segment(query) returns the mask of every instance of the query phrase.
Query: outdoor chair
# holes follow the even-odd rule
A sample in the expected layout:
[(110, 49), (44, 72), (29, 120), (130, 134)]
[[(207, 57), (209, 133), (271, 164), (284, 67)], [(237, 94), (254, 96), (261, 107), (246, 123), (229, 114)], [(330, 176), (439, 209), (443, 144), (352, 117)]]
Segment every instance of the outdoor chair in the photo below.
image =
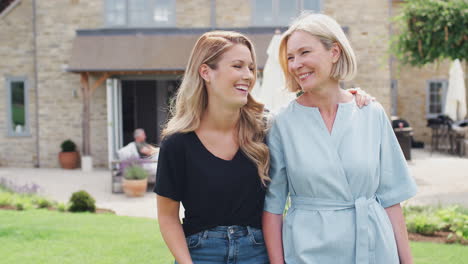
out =
[(448, 117), (440, 114), (437, 118), (429, 119), (427, 125), (427, 126), (431, 128), (432, 132), (431, 141), (431, 153), (434, 151), (445, 151), (450, 152), (452, 149), (451, 133), (453, 121)]
[(453, 154), (459, 155), (460, 157), (464, 156), (466, 152), (465, 145), (466, 136), (468, 132), (468, 127), (461, 127), (454, 125), (453, 125), (451, 130), (450, 131), (450, 145), (451, 147), (450, 152)]
[[(139, 165), (149, 173), (148, 181), (149, 184), (155, 184), (156, 180), (157, 160), (159, 153), (159, 148), (156, 148), (156, 153), (150, 158), (140, 158), (135, 146), (132, 143), (118, 151), (118, 160), (111, 161), (111, 185), (113, 193), (121, 193), (122, 191), (121, 185), (123, 177), (126, 167), (135, 164)], [(135, 147), (135, 150), (132, 149)]]

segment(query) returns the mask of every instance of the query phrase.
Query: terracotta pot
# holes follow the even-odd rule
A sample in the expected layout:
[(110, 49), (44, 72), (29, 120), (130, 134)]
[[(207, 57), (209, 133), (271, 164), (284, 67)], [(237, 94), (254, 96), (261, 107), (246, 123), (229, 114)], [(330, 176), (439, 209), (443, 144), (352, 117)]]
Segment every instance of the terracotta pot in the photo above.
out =
[(62, 168), (67, 169), (73, 169), (78, 168), (79, 162), (80, 157), (78, 152), (76, 151), (74, 152), (60, 152), (59, 155), (59, 162)]
[(128, 180), (124, 178), (122, 181), (122, 187), (125, 194), (130, 197), (137, 197), (142, 196), (146, 193), (147, 187), (147, 179), (137, 180)]

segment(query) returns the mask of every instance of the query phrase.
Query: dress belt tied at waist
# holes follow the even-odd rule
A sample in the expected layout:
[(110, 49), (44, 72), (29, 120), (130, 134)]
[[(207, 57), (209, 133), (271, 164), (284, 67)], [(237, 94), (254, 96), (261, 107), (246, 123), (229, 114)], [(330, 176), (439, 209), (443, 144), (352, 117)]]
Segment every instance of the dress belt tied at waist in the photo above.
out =
[(369, 263), (369, 251), (368, 228), (368, 209), (369, 205), (377, 201), (375, 196), (369, 199), (365, 197), (360, 197), (353, 202), (351, 201), (331, 200), (314, 198), (303, 196), (291, 196), (291, 208), (315, 211), (328, 211), (341, 210), (355, 208), (356, 212), (356, 264), (365, 264)]

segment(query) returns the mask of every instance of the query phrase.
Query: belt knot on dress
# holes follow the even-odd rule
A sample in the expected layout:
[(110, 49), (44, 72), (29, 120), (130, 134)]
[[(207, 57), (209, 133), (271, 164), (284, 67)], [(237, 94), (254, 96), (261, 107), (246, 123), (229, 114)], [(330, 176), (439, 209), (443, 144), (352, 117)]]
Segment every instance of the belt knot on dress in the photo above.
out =
[(379, 203), (378, 197), (377, 199), (375, 195), (368, 199), (365, 197), (360, 197), (354, 201), (331, 200), (302, 196), (291, 196), (291, 208), (315, 211), (332, 211), (350, 209), (354, 208), (356, 211), (356, 264), (365, 264), (369, 263), (369, 255), (368, 224), (368, 207), (373, 203)]

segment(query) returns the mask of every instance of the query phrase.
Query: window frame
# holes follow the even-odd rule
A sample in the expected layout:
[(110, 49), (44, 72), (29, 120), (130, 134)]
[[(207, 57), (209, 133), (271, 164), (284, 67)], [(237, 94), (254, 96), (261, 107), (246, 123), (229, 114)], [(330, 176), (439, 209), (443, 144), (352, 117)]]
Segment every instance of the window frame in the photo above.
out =
[[(426, 117), (429, 118), (436, 118), (440, 115), (443, 114), (445, 107), (445, 103), (446, 95), (448, 87), (448, 80), (446, 79), (431, 79), (426, 81)], [(431, 83), (441, 83), (442, 85), (441, 111), (440, 113), (430, 113), (431, 97), (430, 99), (431, 93), (430, 89), (431, 87)]]
[[(272, 24), (268, 25), (256, 23), (255, 17), (257, 16), (255, 14), (257, 9), (256, 0), (251, 0), (251, 18), (250, 20), (251, 26), (256, 27), (283, 27), (288, 26), (290, 25), (276, 24)], [(272, 9), (273, 17), (275, 21), (279, 21), (279, 13), (278, 15), (279, 1), (281, 0), (268, 0), (272, 2)], [(304, 10), (304, 1), (306, 0), (294, 0), (296, 3), (297, 8), (295, 16), (299, 15), (302, 10)], [(323, 1), (325, 0), (317, 0), (319, 3), (319, 10), (314, 11), (318, 13), (322, 12), (323, 8)]]
[[(6, 76), (5, 81), (5, 85), (7, 92), (6, 100), (7, 112), (6, 110), (7, 116), (7, 137), (31, 137), (30, 129), (29, 106), (29, 84), (26, 76)], [(23, 132), (15, 132), (15, 130), (12, 126), (13, 119), (12, 114), (12, 85), (11, 87), (12, 82), (23, 82), (24, 88), (24, 101), (25, 123)]]
[[(173, 16), (169, 18), (169, 23), (159, 24), (157, 23), (145, 25), (130, 25), (130, 9), (129, 0), (124, 0), (124, 24), (120, 25), (114, 25), (109, 23), (107, 19), (108, 11), (110, 8), (110, 0), (104, 0), (103, 19), (103, 23), (106, 28), (169, 28), (176, 27), (177, 20), (176, 18), (177, 14), (176, 5), (176, 0), (169, 0), (171, 5)], [(157, 3), (158, 0), (147, 0), (149, 1)]]

